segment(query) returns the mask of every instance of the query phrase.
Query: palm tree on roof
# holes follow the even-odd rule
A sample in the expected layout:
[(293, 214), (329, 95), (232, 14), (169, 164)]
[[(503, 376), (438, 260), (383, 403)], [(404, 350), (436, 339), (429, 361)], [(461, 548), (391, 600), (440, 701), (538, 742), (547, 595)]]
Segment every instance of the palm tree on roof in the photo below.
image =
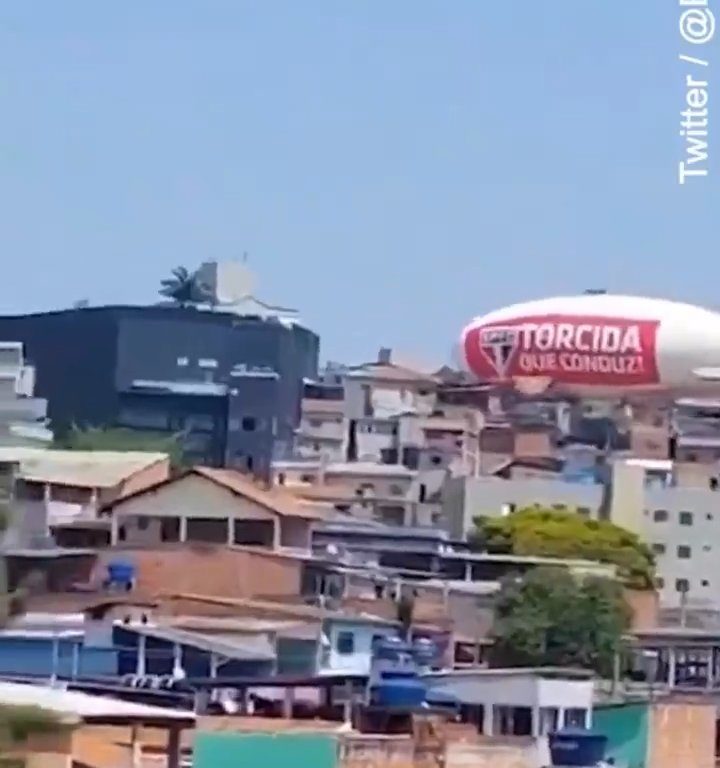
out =
[(161, 281), (161, 286), (159, 293), (163, 296), (171, 299), (180, 306), (185, 307), (210, 301), (211, 293), (207, 286), (199, 282), (197, 272), (190, 272), (185, 266), (179, 266), (172, 270), (172, 276)]

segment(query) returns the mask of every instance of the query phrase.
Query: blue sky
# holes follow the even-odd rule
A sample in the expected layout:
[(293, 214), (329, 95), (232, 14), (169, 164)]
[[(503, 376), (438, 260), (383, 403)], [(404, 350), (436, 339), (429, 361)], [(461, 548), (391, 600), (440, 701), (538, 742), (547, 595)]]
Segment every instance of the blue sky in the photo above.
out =
[[(426, 362), (444, 362), (460, 328), (470, 317), (513, 301), (598, 287), (720, 305), (720, 276), (718, 146), (711, 148), (711, 176), (681, 188), (676, 181), (685, 66), (679, 63), (678, 9), (671, 0), (572, 0), (496, 2), (465, 0), (129, 0), (120, 4), (88, 0), (9, 0), (0, 4), (0, 237), (4, 281), (0, 313), (58, 308), (85, 297), (93, 303), (154, 302), (158, 283), (173, 266), (249, 254), (263, 298), (300, 309), (304, 318), (322, 337), (324, 357), (354, 361), (371, 356), (381, 343)], [(720, 65), (717, 44), (706, 52)]]

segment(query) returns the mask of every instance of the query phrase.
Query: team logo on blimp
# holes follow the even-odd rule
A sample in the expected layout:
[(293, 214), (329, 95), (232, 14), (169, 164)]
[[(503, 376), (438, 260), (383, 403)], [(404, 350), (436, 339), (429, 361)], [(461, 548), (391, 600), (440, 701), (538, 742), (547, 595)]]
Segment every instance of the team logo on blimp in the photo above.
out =
[(494, 368), (498, 376), (503, 379), (506, 375), (507, 370), (519, 341), (519, 330), (511, 327), (494, 327), (481, 330), (479, 338), (480, 349)]

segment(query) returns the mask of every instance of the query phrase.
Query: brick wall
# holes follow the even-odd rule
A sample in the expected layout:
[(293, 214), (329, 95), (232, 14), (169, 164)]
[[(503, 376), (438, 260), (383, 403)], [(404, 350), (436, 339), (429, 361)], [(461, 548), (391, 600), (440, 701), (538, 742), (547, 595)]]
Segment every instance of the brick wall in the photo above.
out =
[(127, 559), (135, 564), (137, 571), (137, 589), (145, 594), (185, 593), (232, 598), (246, 598), (260, 595), (275, 596), (300, 594), (301, 561), (267, 551), (209, 545), (188, 545), (183, 546), (163, 547), (149, 550), (116, 548), (102, 552), (99, 565), (102, 569), (110, 560)]
[(715, 768), (716, 708), (712, 702), (674, 702), (655, 704), (652, 714), (648, 765), (654, 768)]
[(631, 626), (632, 630), (637, 631), (659, 627), (659, 598), (658, 593), (654, 590), (633, 590), (627, 589), (625, 592), (625, 599), (632, 611), (632, 621)]

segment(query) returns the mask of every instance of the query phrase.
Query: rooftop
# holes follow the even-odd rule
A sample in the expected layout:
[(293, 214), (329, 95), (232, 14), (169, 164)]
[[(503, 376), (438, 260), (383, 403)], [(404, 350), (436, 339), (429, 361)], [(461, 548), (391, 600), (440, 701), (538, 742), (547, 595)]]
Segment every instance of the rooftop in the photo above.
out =
[(402, 477), (413, 478), (417, 473), (413, 470), (407, 468), (401, 465), (380, 464), (372, 462), (359, 462), (340, 462), (330, 463), (325, 466), (324, 471), (325, 475), (354, 475), (386, 477)]
[(154, 464), (168, 459), (167, 454), (156, 452), (81, 451), (23, 447), (0, 447), (0, 463), (15, 463), (20, 465), (19, 476), (28, 481), (89, 488), (110, 488), (116, 486), (134, 474)]
[(192, 727), (195, 721), (195, 715), (189, 712), (134, 703), (43, 685), (29, 685), (5, 682), (0, 682), (0, 704), (14, 706), (36, 706), (56, 713), (61, 716), (75, 718), (86, 722), (127, 724), (138, 723), (165, 725), (175, 724), (179, 726)]
[(324, 519), (324, 514), (318, 509), (301, 503), (290, 493), (277, 487), (264, 488), (248, 476), (232, 469), (217, 469), (197, 466), (176, 477), (170, 478), (135, 492), (107, 505), (106, 509), (110, 510), (123, 504), (128, 501), (159, 490), (186, 477), (194, 475), (207, 479), (240, 497), (248, 499), (282, 517), (292, 517), (311, 520), (316, 519)]
[(423, 677), (432, 678), (457, 678), (470, 677), (474, 678), (511, 677), (525, 677), (529, 676), (544, 679), (557, 679), (590, 680), (594, 675), (593, 671), (577, 668), (551, 667), (486, 668), (447, 670), (425, 674)]

